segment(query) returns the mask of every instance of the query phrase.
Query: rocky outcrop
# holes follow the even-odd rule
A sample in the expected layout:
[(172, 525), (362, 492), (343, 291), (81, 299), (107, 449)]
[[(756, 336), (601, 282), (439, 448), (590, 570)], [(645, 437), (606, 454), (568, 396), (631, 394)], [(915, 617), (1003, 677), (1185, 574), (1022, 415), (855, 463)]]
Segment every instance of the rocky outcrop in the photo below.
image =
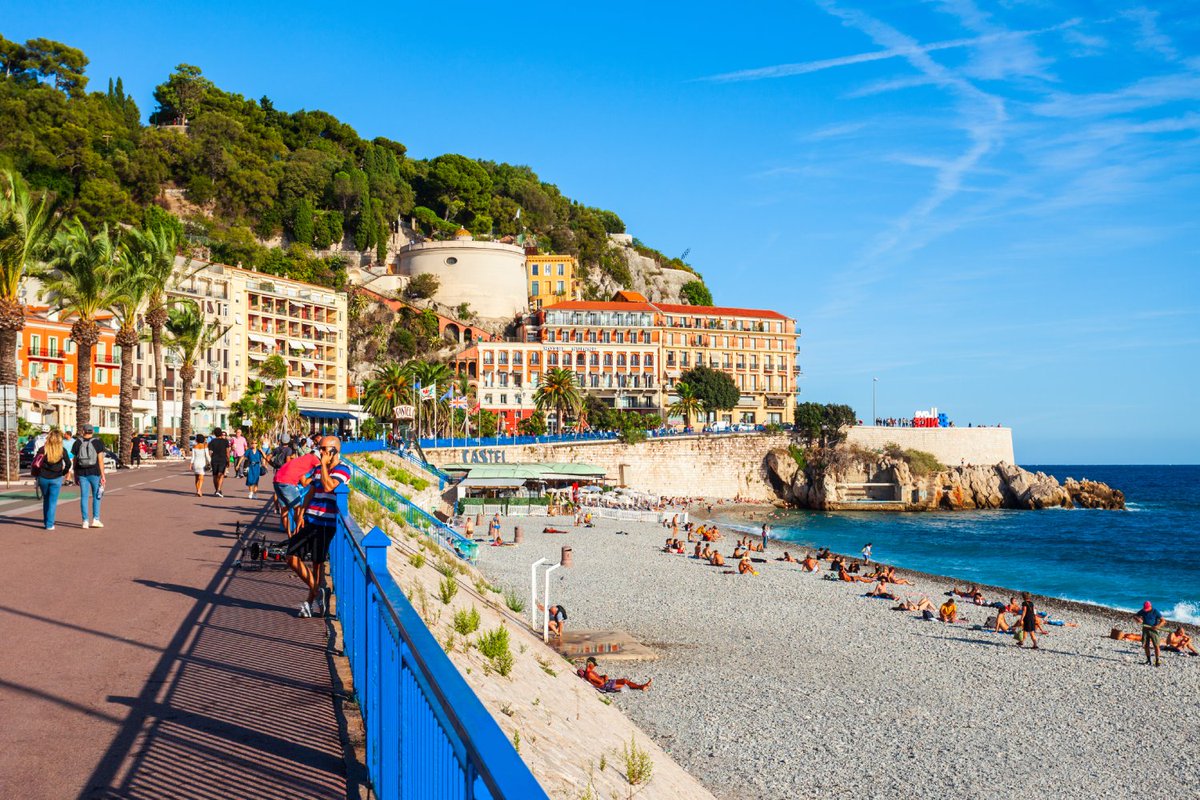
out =
[(627, 234), (609, 234), (610, 253), (623, 260), (628, 270), (628, 279), (615, 277), (593, 268), (589, 279), (593, 286), (593, 292), (596, 297), (608, 299), (618, 290), (627, 289), (640, 293), (653, 302), (677, 303), (686, 301), (681, 298), (680, 292), (683, 285), (692, 281), (704, 281), (694, 273), (679, 269), (665, 268), (652, 258), (641, 254), (633, 247), (632, 237)]
[(822, 510), (883, 510), (890, 511), (1071, 508), (1124, 509), (1124, 493), (1098, 482), (1068, 478), (1062, 485), (1052, 476), (1005, 463), (988, 466), (961, 466), (923, 475), (915, 475), (907, 459), (857, 450), (835, 450), (817, 454), (802, 467), (789, 449), (772, 450), (764, 460), (768, 478), (780, 499), (790, 506)]

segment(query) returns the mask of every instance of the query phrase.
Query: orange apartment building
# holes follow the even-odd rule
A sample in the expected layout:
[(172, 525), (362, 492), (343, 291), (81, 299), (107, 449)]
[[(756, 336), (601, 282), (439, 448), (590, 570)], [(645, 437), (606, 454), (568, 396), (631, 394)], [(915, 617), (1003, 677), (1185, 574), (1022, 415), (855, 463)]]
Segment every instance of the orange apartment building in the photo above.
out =
[(600, 397), (608, 406), (667, 416), (666, 411), (677, 398), (672, 389), (683, 373), (696, 366), (706, 366), (728, 373), (742, 393), (734, 409), (717, 413), (714, 422), (760, 424), (792, 422), (799, 367), (794, 364), (799, 334), (793, 320), (775, 311), (652, 303), (635, 292), (619, 292), (612, 301), (567, 301), (535, 311), (519, 329), (518, 342), (482, 342), (458, 354), (454, 368), (476, 386), (482, 407), (499, 414), (506, 432), (535, 410), (533, 399), (541, 371), (559, 368), (572, 369), (582, 390)]
[[(26, 327), (17, 335), (18, 398), (23, 418), (36, 425), (47, 424), (71, 431), (75, 428), (77, 377), (77, 349), (70, 336), (73, 319), (64, 320), (44, 306), (27, 306)], [(119, 374), (120, 352), (115, 343), (116, 326), (109, 314), (100, 318), (100, 338), (93, 352), (94, 361), (91, 390), (92, 402), (92, 422), (103, 433), (118, 432)]]

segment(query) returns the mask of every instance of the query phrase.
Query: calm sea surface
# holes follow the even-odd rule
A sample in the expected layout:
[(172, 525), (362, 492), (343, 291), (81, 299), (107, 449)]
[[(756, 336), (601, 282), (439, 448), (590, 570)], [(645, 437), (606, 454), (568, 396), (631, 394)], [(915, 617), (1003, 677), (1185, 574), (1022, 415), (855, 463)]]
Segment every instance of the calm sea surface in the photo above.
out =
[[(827, 546), (835, 551), (854, 554), (871, 541), (875, 559), (902, 567), (1069, 599), (1132, 610), (1148, 599), (1171, 617), (1200, 624), (1200, 466), (1027, 466), (1032, 471), (1042, 470), (1062, 480), (1067, 477), (1097, 479), (1125, 492), (1128, 511), (1049, 510), (1045, 511), (990, 511), (896, 514), (861, 512), (789, 512), (777, 514), (772, 522), (776, 537), (812, 547)], [(754, 524), (736, 525), (757, 530)]]

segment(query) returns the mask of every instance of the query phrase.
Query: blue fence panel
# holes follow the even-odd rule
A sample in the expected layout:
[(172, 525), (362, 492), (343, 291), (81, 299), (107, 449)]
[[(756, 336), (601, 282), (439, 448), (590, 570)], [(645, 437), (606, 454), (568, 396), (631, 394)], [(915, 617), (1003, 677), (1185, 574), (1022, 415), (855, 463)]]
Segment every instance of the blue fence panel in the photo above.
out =
[(349, 514), (346, 495), (340, 495), (337, 533), (330, 553), (336, 605), (365, 728), (367, 765), (375, 795), (382, 800), (548, 800), (546, 794), (496, 723), (456, 669), (387, 570), (386, 561), (390, 538), (376, 527), (365, 536)]
[(439, 489), (445, 489), (446, 484), (452, 480), (451, 476), (444, 471), (426, 461), (409, 450), (404, 450), (397, 448), (392, 448), (388, 450), (398, 457), (420, 468), (437, 479), (439, 482)]
[(350, 455), (358, 453), (381, 451), (387, 448), (386, 440), (380, 439), (372, 440), (359, 440), (343, 441), (341, 451), (343, 455)]
[(407, 525), (423, 532), (443, 547), (470, 562), (475, 563), (478, 556), (478, 543), (464, 536), (380, 480), (376, 476), (351, 462), (347, 461), (352, 473), (351, 486), (393, 513), (401, 513)]

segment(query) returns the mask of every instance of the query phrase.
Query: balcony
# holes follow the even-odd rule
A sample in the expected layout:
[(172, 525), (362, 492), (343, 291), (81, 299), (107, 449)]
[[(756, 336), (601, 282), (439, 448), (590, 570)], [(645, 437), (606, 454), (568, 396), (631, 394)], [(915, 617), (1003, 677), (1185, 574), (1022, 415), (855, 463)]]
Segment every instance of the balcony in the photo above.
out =
[(65, 353), (57, 348), (50, 349), (50, 348), (39, 347), (35, 348), (31, 346), (27, 348), (26, 355), (28, 359), (42, 360), (60, 362), (65, 361)]
[(111, 354), (106, 354), (102, 355), (96, 355), (94, 358), (94, 366), (109, 368), (116, 368), (120, 366), (120, 362), (119, 357)]

